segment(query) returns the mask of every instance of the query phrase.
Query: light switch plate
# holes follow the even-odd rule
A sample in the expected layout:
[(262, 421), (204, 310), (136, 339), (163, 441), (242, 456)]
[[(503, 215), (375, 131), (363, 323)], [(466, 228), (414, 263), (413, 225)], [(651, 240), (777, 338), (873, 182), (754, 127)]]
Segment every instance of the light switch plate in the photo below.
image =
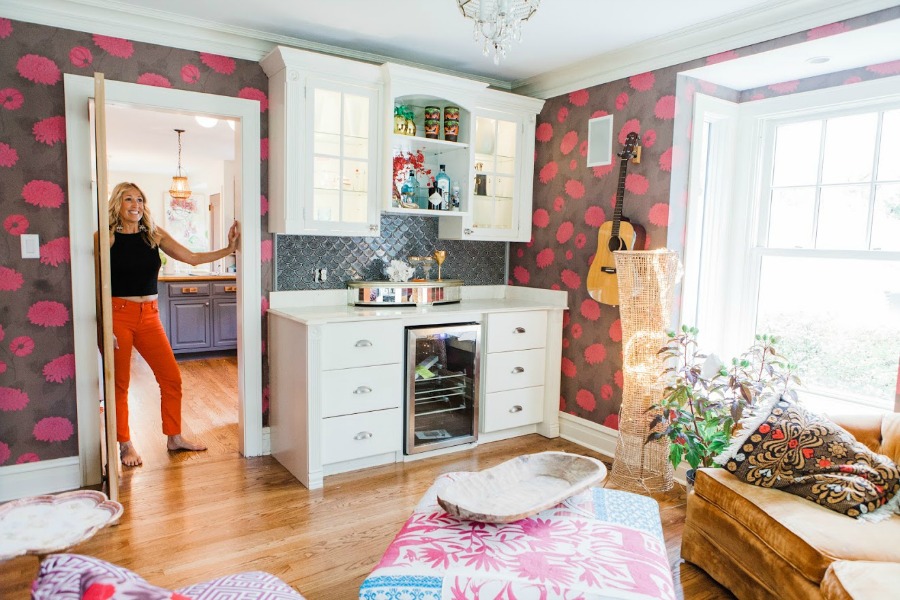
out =
[(20, 236), (21, 240), (21, 252), (22, 258), (40, 258), (39, 241), (39, 234), (23, 234)]

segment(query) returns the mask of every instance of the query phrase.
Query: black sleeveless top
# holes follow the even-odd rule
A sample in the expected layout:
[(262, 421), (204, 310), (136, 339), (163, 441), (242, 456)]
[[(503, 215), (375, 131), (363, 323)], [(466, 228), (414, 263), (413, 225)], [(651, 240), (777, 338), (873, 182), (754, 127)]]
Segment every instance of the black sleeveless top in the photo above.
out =
[(129, 234), (115, 233), (114, 242), (110, 250), (111, 282), (111, 296), (116, 297), (153, 295), (158, 293), (157, 279), (161, 261), (158, 248), (151, 248), (141, 233)]

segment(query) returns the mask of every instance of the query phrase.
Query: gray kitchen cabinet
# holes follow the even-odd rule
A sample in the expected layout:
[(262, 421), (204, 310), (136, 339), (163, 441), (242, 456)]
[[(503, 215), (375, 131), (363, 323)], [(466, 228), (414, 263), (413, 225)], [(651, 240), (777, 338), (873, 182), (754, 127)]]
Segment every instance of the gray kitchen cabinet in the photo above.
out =
[(160, 282), (159, 291), (160, 316), (174, 353), (178, 354), (210, 352), (235, 349), (237, 345), (237, 321), (236, 284), (232, 281), (206, 281), (185, 280)]

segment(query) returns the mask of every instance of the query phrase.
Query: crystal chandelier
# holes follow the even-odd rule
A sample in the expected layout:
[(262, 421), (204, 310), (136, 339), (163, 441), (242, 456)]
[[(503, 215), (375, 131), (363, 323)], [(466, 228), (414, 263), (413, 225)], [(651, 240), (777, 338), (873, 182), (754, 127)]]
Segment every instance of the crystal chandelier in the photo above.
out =
[(470, 18), (475, 22), (474, 31), (474, 38), (476, 42), (483, 42), (483, 54), (487, 57), (492, 49), (494, 64), (499, 64), (512, 40), (521, 41), (521, 29), (522, 23), (528, 20), (537, 10), (541, 0), (457, 0), (459, 8), (464, 17)]
[(169, 193), (173, 200), (185, 200), (191, 197), (192, 193), (188, 181), (187, 177), (181, 165), (181, 153), (182, 149), (181, 140), (181, 134), (185, 131), (182, 129), (175, 129), (178, 135), (178, 165), (176, 173), (173, 177)]

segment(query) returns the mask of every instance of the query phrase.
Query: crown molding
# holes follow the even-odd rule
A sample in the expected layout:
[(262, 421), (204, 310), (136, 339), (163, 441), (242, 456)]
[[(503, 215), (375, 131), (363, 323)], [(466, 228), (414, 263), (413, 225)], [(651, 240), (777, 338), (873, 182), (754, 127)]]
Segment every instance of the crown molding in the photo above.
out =
[(247, 28), (230, 26), (208, 20), (196, 19), (186, 22), (176, 15), (159, 10), (131, 6), (126, 2), (114, 0), (0, 0), (0, 15), (11, 19), (72, 30), (124, 38), (135, 41), (194, 51), (213, 53), (240, 59), (259, 61), (276, 46), (285, 46), (379, 65), (389, 62), (481, 82), (498, 89), (510, 90), (510, 82), (470, 74), (390, 57)]
[(849, 2), (842, 0), (782, 0), (775, 4), (771, 3), (648, 40), (576, 63), (561, 70), (514, 82), (510, 89), (516, 93), (547, 99), (633, 75), (671, 66), (723, 52), (774, 39), (816, 27), (898, 6), (896, 0), (856, 0)]

